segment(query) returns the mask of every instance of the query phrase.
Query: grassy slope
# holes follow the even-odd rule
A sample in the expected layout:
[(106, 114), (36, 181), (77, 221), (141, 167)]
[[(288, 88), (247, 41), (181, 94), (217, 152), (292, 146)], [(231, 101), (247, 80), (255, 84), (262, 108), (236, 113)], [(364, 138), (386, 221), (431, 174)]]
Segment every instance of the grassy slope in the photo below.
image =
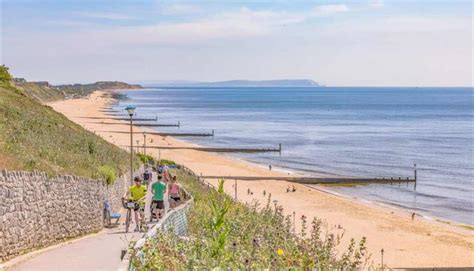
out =
[(41, 85), (34, 82), (23, 82), (19, 83), (13, 83), (16, 88), (20, 89), (29, 95), (29, 96), (41, 101), (51, 101), (63, 99), (64, 97), (63, 93), (46, 85)]
[(116, 169), (117, 173), (125, 172), (129, 155), (124, 151), (82, 128), (69, 120), (63, 115), (27, 96), (24, 92), (5, 83), (0, 83), (0, 168), (30, 170), (34, 169), (48, 172), (50, 174), (70, 174), (96, 178), (100, 176), (99, 166), (108, 165)]

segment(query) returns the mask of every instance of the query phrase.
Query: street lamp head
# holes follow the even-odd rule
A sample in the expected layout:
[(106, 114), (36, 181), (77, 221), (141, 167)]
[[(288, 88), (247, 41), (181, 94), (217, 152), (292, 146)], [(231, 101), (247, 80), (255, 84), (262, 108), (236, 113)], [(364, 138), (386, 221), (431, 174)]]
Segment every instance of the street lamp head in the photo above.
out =
[(133, 106), (130, 105), (125, 108), (125, 109), (128, 113), (131, 118), (134, 114), (134, 112), (136, 108)]

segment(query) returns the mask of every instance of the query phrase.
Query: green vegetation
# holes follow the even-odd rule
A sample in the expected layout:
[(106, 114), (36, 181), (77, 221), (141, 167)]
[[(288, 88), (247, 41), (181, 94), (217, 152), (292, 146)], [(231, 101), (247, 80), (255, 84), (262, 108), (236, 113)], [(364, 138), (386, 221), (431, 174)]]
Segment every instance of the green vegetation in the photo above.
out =
[(59, 91), (52, 86), (47, 82), (27, 82), (26, 80), (16, 79), (13, 82), (13, 86), (21, 90), (29, 96), (43, 102), (48, 102), (63, 99), (65, 98), (65, 94), (61, 91)]
[(164, 165), (175, 165), (177, 164), (173, 161), (164, 159), (160, 159), (162, 160), (159, 160), (159, 164)]
[(108, 165), (104, 165), (104, 166), (99, 167), (99, 171), (105, 181), (106, 181), (107, 185), (112, 185), (118, 176), (115, 168)]
[(308, 226), (307, 217), (301, 217), (301, 231), (295, 234), (292, 216), (284, 216), (282, 207), (273, 208), (271, 194), (263, 207), (258, 204), (248, 205), (237, 203), (224, 194), (222, 180), (217, 191), (210, 189), (198, 182), (197, 178), (189, 175), (180, 170), (175, 170), (179, 181), (194, 197), (195, 201), (188, 214), (188, 238), (182, 238), (175, 236), (173, 232), (159, 232), (156, 237), (148, 240), (138, 255), (135, 250), (132, 254), (132, 265), (138, 270), (357, 270), (367, 268), (368, 258), (365, 243), (365, 238), (358, 243), (353, 240), (345, 251), (336, 252), (341, 236), (334, 235), (325, 227), (321, 220), (315, 219)]
[(0, 83), (6, 83), (10, 82), (12, 78), (11, 77), (10, 73), (8, 72), (9, 68), (4, 65), (1, 65), (0, 68)]
[(142, 163), (145, 164), (153, 164), (154, 158), (152, 156), (143, 154), (142, 153), (138, 153), (137, 155)]
[[(2, 80), (0, 86), (0, 165), (11, 170), (36, 170), (45, 171), (49, 174), (66, 174), (97, 178), (104, 176), (104, 168), (113, 169), (114, 174), (121, 174), (128, 169), (129, 154), (67, 119), (66, 117), (47, 106), (41, 104), (31, 97), (24, 91), (14, 87), (7, 81)], [(6, 68), (1, 68), (0, 73), (0, 78), (8, 78)]]

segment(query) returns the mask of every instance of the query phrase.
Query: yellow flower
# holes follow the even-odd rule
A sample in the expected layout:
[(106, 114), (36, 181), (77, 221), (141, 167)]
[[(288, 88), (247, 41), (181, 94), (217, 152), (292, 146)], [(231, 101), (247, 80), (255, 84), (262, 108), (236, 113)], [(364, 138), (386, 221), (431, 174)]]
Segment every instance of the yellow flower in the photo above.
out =
[(277, 251), (277, 254), (280, 256), (282, 256), (284, 253), (283, 249), (279, 248)]

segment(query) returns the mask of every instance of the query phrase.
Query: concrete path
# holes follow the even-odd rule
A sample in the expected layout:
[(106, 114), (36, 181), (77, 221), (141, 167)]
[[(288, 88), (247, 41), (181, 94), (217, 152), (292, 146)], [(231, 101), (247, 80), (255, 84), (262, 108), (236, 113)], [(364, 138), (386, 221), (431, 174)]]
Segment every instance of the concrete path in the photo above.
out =
[[(13, 266), (6, 270), (26, 271), (61, 270), (61, 271), (106, 270), (117, 270), (121, 263), (121, 252), (128, 248), (130, 241), (134, 241), (140, 239), (144, 233), (134, 233), (135, 224), (132, 222), (129, 233), (125, 233), (125, 216), (123, 213), (119, 226), (112, 229), (104, 229), (101, 233), (82, 238), (76, 241), (72, 241), (53, 249), (45, 251)], [(149, 186), (145, 208), (146, 214), (146, 221), (149, 221), (150, 212), (151, 192), (151, 186)], [(168, 210), (169, 203), (165, 200), (165, 206)], [(154, 172), (153, 180), (156, 181), (156, 173)]]

